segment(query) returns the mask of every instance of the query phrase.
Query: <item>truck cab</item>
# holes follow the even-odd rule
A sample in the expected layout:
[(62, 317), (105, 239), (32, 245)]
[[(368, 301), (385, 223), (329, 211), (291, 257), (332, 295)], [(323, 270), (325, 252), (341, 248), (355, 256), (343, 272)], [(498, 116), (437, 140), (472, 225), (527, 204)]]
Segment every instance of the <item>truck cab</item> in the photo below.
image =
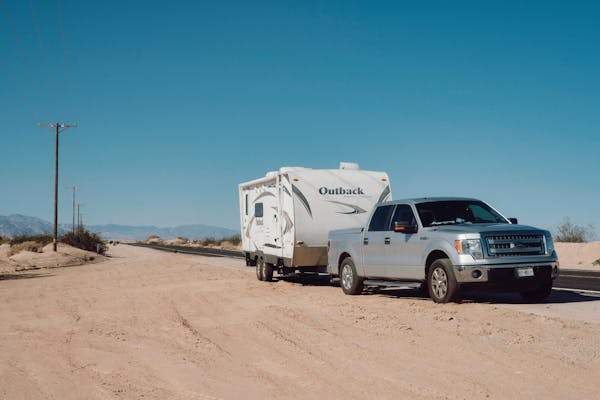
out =
[(519, 292), (526, 300), (539, 301), (546, 299), (550, 294), (553, 280), (558, 274), (558, 261), (550, 232), (526, 225), (519, 225), (515, 219), (508, 219), (480, 199), (448, 197), (409, 199), (380, 203), (375, 206), (365, 226), (351, 229), (331, 231), (329, 235), (328, 272), (334, 276), (339, 276), (342, 288), (346, 294), (359, 294), (367, 283), (403, 282), (423, 285), (435, 302), (448, 302), (458, 298), (461, 291), (470, 288)]

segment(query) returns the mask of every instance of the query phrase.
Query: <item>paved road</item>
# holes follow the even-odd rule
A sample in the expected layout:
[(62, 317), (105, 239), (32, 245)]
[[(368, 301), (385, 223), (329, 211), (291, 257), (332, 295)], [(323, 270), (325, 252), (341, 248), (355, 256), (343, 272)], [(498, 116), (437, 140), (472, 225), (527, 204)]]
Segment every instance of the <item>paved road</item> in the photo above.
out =
[[(562, 269), (559, 277), (555, 282), (555, 288), (583, 290), (600, 291), (600, 271), (567, 270)], [(228, 257), (243, 258), (243, 253), (239, 251), (207, 248), (193, 248), (181, 246), (163, 245), (155, 245), (136, 243), (131, 245), (173, 252), (178, 252), (190, 254), (195, 254), (213, 256)]]
[(242, 251), (228, 250), (219, 249), (211, 248), (194, 248), (185, 246), (167, 245), (160, 245), (137, 243), (127, 243), (128, 245), (151, 248), (166, 251), (178, 253), (195, 254), (207, 256), (233, 257), (236, 258), (244, 258)]
[(600, 271), (567, 270), (561, 270), (559, 278), (555, 282), (554, 286), (558, 288), (585, 290), (600, 291)]

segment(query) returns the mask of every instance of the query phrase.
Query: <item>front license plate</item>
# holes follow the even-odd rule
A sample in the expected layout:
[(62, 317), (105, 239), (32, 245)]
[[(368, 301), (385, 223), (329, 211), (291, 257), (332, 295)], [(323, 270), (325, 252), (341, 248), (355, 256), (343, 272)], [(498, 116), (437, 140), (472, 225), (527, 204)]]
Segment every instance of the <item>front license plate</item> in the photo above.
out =
[(534, 276), (534, 271), (532, 267), (529, 267), (525, 268), (517, 268), (516, 271), (517, 277), (521, 278), (526, 277), (530, 277)]

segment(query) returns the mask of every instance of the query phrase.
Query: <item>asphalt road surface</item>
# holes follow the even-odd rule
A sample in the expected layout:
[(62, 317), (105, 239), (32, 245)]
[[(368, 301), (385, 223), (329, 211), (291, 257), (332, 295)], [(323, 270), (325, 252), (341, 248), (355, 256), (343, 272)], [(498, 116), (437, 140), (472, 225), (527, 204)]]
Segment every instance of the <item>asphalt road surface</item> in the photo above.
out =
[[(567, 270), (562, 269), (558, 278), (555, 282), (554, 287), (558, 289), (583, 290), (600, 292), (600, 271)], [(208, 248), (192, 248), (183, 246), (161, 245), (135, 243), (130, 245), (145, 247), (166, 251), (190, 254), (195, 254), (207, 256), (230, 257), (243, 258), (243, 253), (239, 251)]]

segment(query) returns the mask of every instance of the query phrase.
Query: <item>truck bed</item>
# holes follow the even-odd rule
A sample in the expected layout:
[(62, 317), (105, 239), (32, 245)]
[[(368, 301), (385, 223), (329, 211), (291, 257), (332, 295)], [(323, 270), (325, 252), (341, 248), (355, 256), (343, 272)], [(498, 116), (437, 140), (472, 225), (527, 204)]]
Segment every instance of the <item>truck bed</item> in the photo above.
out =
[(355, 257), (359, 256), (361, 250), (360, 246), (363, 228), (361, 227), (357, 227), (353, 228), (343, 229), (329, 231), (329, 241), (328, 262), (327, 271), (333, 275), (337, 275), (340, 260), (344, 252), (346, 252), (351, 249)]

